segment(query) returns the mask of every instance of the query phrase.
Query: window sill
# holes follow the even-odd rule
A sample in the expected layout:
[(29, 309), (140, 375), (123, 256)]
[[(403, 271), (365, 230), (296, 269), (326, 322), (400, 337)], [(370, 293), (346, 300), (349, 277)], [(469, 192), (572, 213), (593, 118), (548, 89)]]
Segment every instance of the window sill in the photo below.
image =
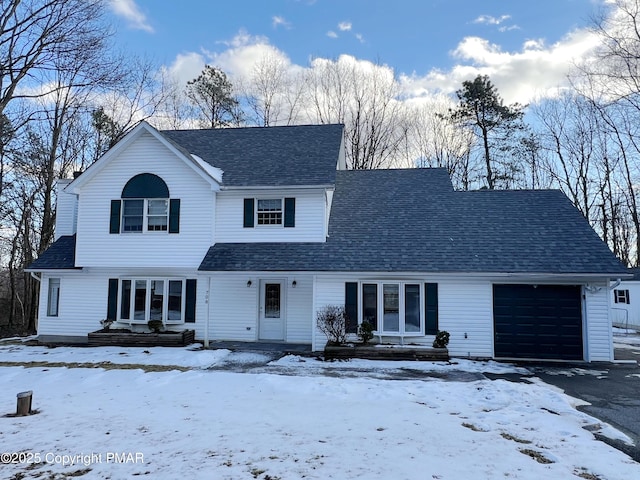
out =
[(425, 334), (421, 332), (407, 332), (403, 333), (397, 332), (384, 332), (374, 331), (373, 334), (378, 337), (382, 336), (407, 337), (412, 337), (425, 336)]

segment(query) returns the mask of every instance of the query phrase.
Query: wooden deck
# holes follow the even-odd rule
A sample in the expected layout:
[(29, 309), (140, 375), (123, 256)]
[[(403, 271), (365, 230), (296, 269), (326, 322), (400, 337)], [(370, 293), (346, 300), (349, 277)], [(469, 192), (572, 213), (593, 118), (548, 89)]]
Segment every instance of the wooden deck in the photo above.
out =
[(325, 346), (324, 355), (326, 360), (357, 358), (363, 359), (392, 360), (410, 360), (433, 361), (449, 361), (449, 356), (447, 348), (437, 348), (418, 346), (380, 345), (346, 345), (344, 346)]

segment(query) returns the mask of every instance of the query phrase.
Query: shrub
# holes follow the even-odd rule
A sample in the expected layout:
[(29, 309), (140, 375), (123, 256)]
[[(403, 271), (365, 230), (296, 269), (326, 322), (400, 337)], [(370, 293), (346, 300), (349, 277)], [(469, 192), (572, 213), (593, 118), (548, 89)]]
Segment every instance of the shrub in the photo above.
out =
[(359, 325), (358, 330), (358, 335), (363, 344), (367, 344), (373, 337), (373, 331), (374, 329), (372, 324), (368, 321), (364, 321), (363, 323)]
[(100, 324), (105, 332), (109, 330), (111, 326), (114, 322), (114, 320), (108, 319), (102, 319), (104, 320), (100, 320)]
[(438, 329), (433, 345), (434, 348), (446, 348), (449, 342), (450, 336), (450, 334), (446, 331), (439, 331)]
[(150, 320), (147, 324), (148, 327), (152, 332), (157, 333), (161, 332), (163, 329), (163, 322), (160, 320)]
[(318, 329), (327, 336), (328, 344), (339, 345), (346, 342), (346, 313), (343, 306), (331, 305), (327, 305), (317, 312), (316, 320)]

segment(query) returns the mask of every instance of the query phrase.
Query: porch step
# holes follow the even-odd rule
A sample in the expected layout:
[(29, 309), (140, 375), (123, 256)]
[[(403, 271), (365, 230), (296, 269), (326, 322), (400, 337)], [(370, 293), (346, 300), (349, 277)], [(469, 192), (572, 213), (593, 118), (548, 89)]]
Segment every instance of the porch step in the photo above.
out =
[(359, 345), (345, 345), (343, 346), (326, 346), (324, 352), (325, 360), (343, 359), (356, 358), (377, 360), (409, 360), (438, 361), (449, 361), (448, 349), (417, 346), (399, 346), (395, 345), (391, 346)]

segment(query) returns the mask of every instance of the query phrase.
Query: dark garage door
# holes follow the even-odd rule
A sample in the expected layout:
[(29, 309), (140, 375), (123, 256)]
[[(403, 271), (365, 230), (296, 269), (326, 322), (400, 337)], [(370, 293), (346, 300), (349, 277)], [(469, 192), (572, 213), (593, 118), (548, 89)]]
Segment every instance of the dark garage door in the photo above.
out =
[(553, 285), (528, 285), (494, 285), (493, 290), (494, 329), (495, 335), (495, 357), (501, 357), (549, 359), (583, 360), (582, 319), (581, 290), (579, 286)]

